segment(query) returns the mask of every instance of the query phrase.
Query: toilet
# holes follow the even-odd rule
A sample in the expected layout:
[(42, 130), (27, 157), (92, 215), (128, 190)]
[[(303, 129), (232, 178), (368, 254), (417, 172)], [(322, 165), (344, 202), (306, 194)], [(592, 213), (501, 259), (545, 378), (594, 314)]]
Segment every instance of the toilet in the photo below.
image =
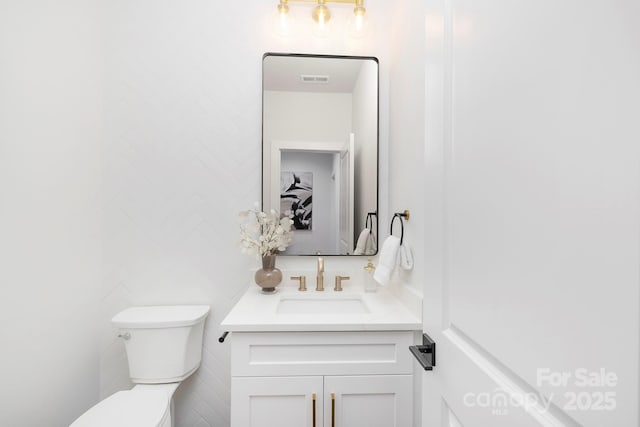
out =
[(128, 360), (130, 377), (135, 386), (130, 390), (117, 392), (92, 407), (75, 421), (69, 427), (172, 427), (172, 397), (181, 382), (197, 370), (201, 363), (204, 321), (209, 312), (209, 306), (183, 305), (181, 306), (159, 306), (131, 307), (117, 314), (112, 320), (112, 324), (119, 329), (119, 337), (124, 341)]

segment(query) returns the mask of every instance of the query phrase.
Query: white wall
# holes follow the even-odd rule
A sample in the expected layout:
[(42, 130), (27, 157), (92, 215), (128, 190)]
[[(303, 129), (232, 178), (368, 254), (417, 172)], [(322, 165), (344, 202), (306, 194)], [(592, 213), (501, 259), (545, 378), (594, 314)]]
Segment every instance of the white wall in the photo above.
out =
[(338, 155), (327, 153), (283, 152), (281, 162), (281, 170), (292, 172), (311, 172), (313, 176), (313, 203), (312, 230), (301, 230), (294, 233), (293, 239), (287, 250), (291, 250), (295, 253), (335, 253), (338, 249), (338, 224), (336, 198), (338, 191), (336, 187), (336, 180), (331, 177), (334, 171), (334, 159)]
[[(378, 117), (376, 93), (371, 91), (371, 87), (377, 87), (378, 80), (377, 65), (374, 61), (365, 61), (362, 66), (352, 94), (352, 128), (355, 135), (355, 187), (354, 191), (355, 219), (354, 223), (355, 231), (354, 244), (360, 232), (364, 228), (368, 212), (375, 212), (377, 208), (376, 202), (377, 170), (377, 125)], [(377, 218), (373, 217), (375, 228)]]
[[(426, 173), (424, 166), (425, 92), (425, 76), (424, 2), (420, 0), (395, 1), (392, 15), (390, 88), (389, 113), (389, 215), (409, 209), (412, 217), (404, 224), (404, 242), (412, 251), (415, 261), (413, 271), (397, 270), (393, 277), (394, 283), (407, 285), (412, 292), (422, 294), (425, 277), (424, 226), (427, 213), (424, 197), (424, 189)], [(418, 364), (414, 365), (414, 426), (422, 426), (422, 409), (420, 403), (422, 399), (422, 372)], [(380, 245), (389, 232), (389, 222), (383, 222), (380, 228)], [(396, 219), (394, 234), (400, 237), (400, 226)]]
[[(271, 33), (271, 22), (277, 3), (259, 0), (216, 2), (201, 0), (173, 2), (113, 0), (106, 3), (106, 79), (105, 83), (106, 147), (104, 162), (105, 269), (100, 313), (101, 335), (101, 396), (129, 385), (123, 349), (107, 322), (118, 310), (133, 304), (178, 303), (208, 303), (213, 309), (206, 326), (204, 357), (201, 369), (180, 388), (175, 400), (179, 427), (229, 426), (230, 343), (218, 344), (219, 323), (250, 283), (259, 260), (241, 254), (238, 247), (237, 213), (261, 199), (261, 73), (263, 52), (329, 53), (379, 56), (381, 64), (381, 156), (387, 155), (386, 122), (389, 38), (387, 19), (391, 3), (384, 0), (367, 1), (367, 13), (376, 28), (371, 39), (346, 40), (340, 32), (321, 40), (304, 31), (286, 40)], [(304, 257), (277, 260), (280, 267), (315, 269), (314, 259)], [(333, 258), (326, 262), (328, 270), (352, 266), (363, 267), (365, 261)], [(352, 12), (352, 6), (330, 5), (336, 21)], [(311, 5), (290, 5), (291, 9), (304, 9), (304, 23), (310, 23)], [(386, 206), (386, 188), (382, 188), (381, 206)], [(386, 179), (387, 170), (383, 160), (381, 181)]]
[[(412, 249), (415, 260), (424, 259), (424, 246), (423, 241), (426, 210), (423, 192), (425, 175), (424, 160), (425, 73), (424, 4), (419, 0), (405, 0), (396, 2), (392, 22), (392, 52), (390, 78), (389, 138), (390, 149), (389, 200), (390, 212), (401, 212), (408, 208), (411, 213), (410, 221), (405, 221), (405, 244)], [(407, 284), (417, 291), (422, 291), (424, 276), (424, 263), (418, 261), (411, 272), (400, 270), (395, 277), (398, 282)], [(381, 228), (381, 236), (389, 234), (388, 222)], [(397, 220), (393, 232), (400, 237), (400, 228)]]
[(57, 1), (1, 2), (0, 7), (0, 290), (0, 334), (2, 341), (0, 355), (0, 425), (20, 427), (66, 427), (98, 399), (99, 359), (96, 330), (98, 308), (100, 219), (101, 91), (101, 18), (96, 1), (65, 0)]
[(345, 142), (352, 129), (352, 95), (348, 93), (325, 93), (274, 91), (265, 91), (264, 98), (265, 119), (264, 136), (266, 142), (273, 140), (313, 141), (324, 142), (330, 141)]

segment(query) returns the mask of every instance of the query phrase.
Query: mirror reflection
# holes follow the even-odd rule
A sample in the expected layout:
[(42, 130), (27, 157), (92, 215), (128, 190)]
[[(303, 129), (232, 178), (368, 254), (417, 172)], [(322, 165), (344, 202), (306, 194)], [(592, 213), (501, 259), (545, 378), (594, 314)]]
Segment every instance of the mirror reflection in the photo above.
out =
[(263, 59), (263, 208), (293, 213), (295, 231), (293, 240), (283, 255), (374, 255), (377, 251), (378, 165), (378, 63), (376, 58), (314, 55), (282, 54), (266, 53)]

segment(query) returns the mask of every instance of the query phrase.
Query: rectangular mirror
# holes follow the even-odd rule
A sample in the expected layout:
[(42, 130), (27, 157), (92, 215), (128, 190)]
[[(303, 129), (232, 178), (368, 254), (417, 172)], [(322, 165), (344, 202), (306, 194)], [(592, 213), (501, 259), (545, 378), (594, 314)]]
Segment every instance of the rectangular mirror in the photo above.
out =
[(292, 212), (295, 232), (292, 243), (282, 255), (374, 255), (377, 251), (378, 221), (378, 60), (373, 57), (361, 57), (268, 53), (263, 56), (263, 210), (277, 209), (283, 214)]

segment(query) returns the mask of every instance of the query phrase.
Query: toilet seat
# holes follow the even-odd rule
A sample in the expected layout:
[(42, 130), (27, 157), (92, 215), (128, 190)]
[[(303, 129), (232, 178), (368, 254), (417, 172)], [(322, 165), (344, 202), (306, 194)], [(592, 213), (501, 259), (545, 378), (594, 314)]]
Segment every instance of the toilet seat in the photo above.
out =
[(127, 391), (121, 391), (114, 394), (95, 405), (74, 422), (70, 427), (162, 427), (170, 416), (170, 396), (163, 390), (156, 390), (148, 388), (142, 389), (135, 388)]

